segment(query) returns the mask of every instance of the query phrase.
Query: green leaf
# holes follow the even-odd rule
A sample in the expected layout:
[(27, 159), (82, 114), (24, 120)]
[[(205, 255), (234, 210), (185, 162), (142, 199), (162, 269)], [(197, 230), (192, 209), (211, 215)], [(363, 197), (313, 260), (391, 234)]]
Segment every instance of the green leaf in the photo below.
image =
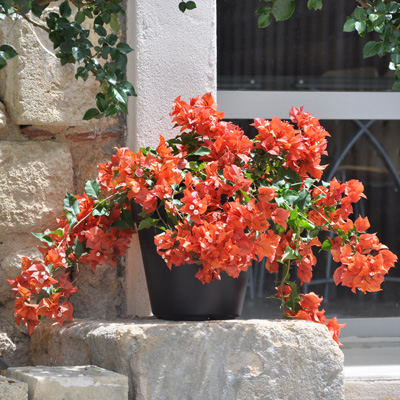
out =
[(87, 195), (96, 199), (98, 199), (98, 197), (100, 193), (100, 184), (96, 181), (87, 181), (85, 185), (85, 192)]
[(68, 0), (67, 0), (62, 3), (61, 3), (59, 7), (60, 15), (65, 18), (66, 18), (70, 17), (72, 12), (68, 2)]
[(84, 120), (89, 120), (97, 117), (101, 115), (98, 109), (93, 108), (91, 109), (90, 109), (84, 114), (83, 119)]
[(109, 25), (113, 30), (113, 31), (118, 33), (120, 29), (119, 25), (118, 20), (117, 14), (112, 14)]
[(328, 239), (326, 239), (322, 244), (321, 249), (325, 251), (330, 251), (330, 250), (332, 247), (332, 242)]
[(292, 15), (294, 11), (295, 7), (295, 1), (293, 0), (275, 0), (273, 4), (272, 13), (277, 21), (281, 21), (289, 19)]
[(109, 106), (105, 113), (105, 116), (108, 117), (114, 115), (119, 111), (117, 107), (115, 107), (117, 106), (113, 104)]
[(290, 247), (288, 245), (285, 250), (282, 258), (281, 261), (282, 262), (285, 260), (295, 260), (299, 258), (299, 256), (297, 252)]
[(137, 96), (137, 95), (133, 86), (130, 82), (126, 81), (122, 81), (124, 82), (121, 82), (120, 86), (125, 92), (128, 96)]
[(393, 90), (400, 90), (400, 80), (396, 80), (392, 87)]
[(133, 229), (133, 228), (127, 221), (121, 220), (117, 220), (113, 222), (111, 226), (112, 227), (116, 228), (120, 230), (125, 229)]
[(86, 50), (80, 47), (73, 47), (72, 50), (72, 54), (75, 60), (79, 63), (83, 62), (86, 58)]
[(64, 199), (64, 209), (70, 212), (76, 216), (80, 213), (80, 210), (79, 203), (76, 197), (67, 191), (66, 195)]
[(107, 31), (106, 30), (102, 25), (96, 24), (95, 23), (94, 28), (95, 32), (100, 36), (103, 37), (107, 35)]
[(322, 8), (322, 0), (308, 0), (307, 5), (309, 9), (321, 10)]
[(134, 50), (126, 43), (120, 42), (116, 47), (121, 53), (126, 54), (127, 54)]
[(5, 68), (3, 67), (7, 66), (7, 62), (5, 58), (3, 56), (1, 52), (0, 53), (0, 69)]
[(264, 28), (268, 27), (271, 23), (272, 20), (270, 14), (263, 14), (258, 17), (258, 27), (260, 28)]
[(264, 5), (262, 6), (256, 10), (256, 13), (260, 15), (265, 14), (269, 14), (271, 10), (271, 6), (267, 5)]
[(153, 226), (156, 226), (158, 220), (153, 218), (144, 218), (140, 223), (138, 227), (138, 230), (145, 229), (147, 229)]
[(203, 156), (209, 154), (210, 154), (211, 150), (207, 147), (203, 146), (201, 146), (191, 155)]
[(185, 12), (187, 7), (185, 2), (183, 1), (181, 1), (178, 6), (180, 11), (183, 12)]
[(75, 16), (74, 20), (79, 24), (82, 24), (84, 22), (86, 17), (84, 12), (80, 11), (78, 11)]
[(307, 207), (311, 204), (311, 195), (308, 191), (307, 189), (303, 189), (298, 193), (298, 197), (294, 203), (294, 205), (297, 205), (300, 210), (301, 208), (301, 210)]
[(361, 7), (357, 7), (354, 12), (353, 15), (355, 19), (359, 21), (365, 18), (366, 17), (366, 13), (364, 9)]
[(366, 43), (363, 49), (363, 58), (366, 58), (371, 57), (377, 54), (379, 50), (380, 46), (380, 43), (375, 41), (370, 41)]
[(186, 8), (189, 10), (195, 9), (197, 7), (195, 2), (193, 1), (187, 1), (186, 4)]
[(84, 247), (82, 243), (79, 240), (77, 236), (74, 243), (72, 246), (72, 250), (75, 255), (78, 259), (80, 258), (84, 251)]
[(355, 30), (355, 25), (356, 21), (350, 18), (349, 20), (348, 18), (344, 25), (343, 30), (345, 32), (351, 32)]
[(128, 99), (127, 96), (127, 95), (123, 89), (119, 87), (115, 86), (116, 87), (112, 87), (112, 92), (116, 100), (124, 104), (126, 104)]
[(398, 3), (399, 2), (393, 1), (389, 3), (386, 8), (389, 13), (395, 13), (400, 11), (400, 4)]
[(400, 53), (395, 53), (391, 55), (391, 61), (395, 64), (400, 64)]
[(50, 246), (52, 246), (54, 243), (50, 236), (46, 235), (48, 234), (38, 233), (32, 233), (32, 235), (39, 239), (42, 242)]
[(9, 45), (3, 45), (1, 46), (0, 47), (1, 56), (8, 60), (18, 55), (17, 51), (11, 46)]
[(356, 21), (355, 24), (355, 28), (359, 34), (360, 36), (364, 36), (365, 34), (366, 27), (366, 23), (363, 21)]

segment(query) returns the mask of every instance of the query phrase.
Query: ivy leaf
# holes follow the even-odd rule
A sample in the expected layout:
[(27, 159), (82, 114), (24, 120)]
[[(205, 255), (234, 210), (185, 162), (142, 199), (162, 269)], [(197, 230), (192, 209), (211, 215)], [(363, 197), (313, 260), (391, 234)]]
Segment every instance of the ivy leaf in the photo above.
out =
[(100, 193), (100, 184), (96, 181), (87, 181), (85, 185), (85, 192), (87, 195), (96, 199), (98, 199), (98, 197)]
[(133, 51), (133, 49), (126, 43), (120, 42), (116, 47), (121, 53), (126, 54), (127, 54)]
[(112, 92), (116, 100), (124, 104), (126, 104), (128, 100), (128, 97), (125, 91), (121, 88), (117, 86), (113, 87), (112, 88)]
[(117, 14), (112, 14), (109, 25), (113, 30), (113, 31), (118, 33), (120, 29), (118, 21)]
[(4, 45), (0, 46), (0, 56), (8, 60), (18, 55), (17, 51), (11, 46), (9, 45)]
[(86, 16), (85, 16), (84, 12), (80, 11), (79, 10), (76, 14), (74, 19), (76, 23), (81, 24), (85, 21)]
[(61, 3), (59, 7), (60, 15), (65, 18), (66, 18), (70, 17), (72, 12), (68, 2), (68, 0), (67, 0), (62, 3)]
[(89, 120), (97, 117), (100, 116), (100, 113), (98, 109), (94, 108), (91, 108), (93, 109), (89, 109), (85, 114), (84, 113), (83, 120)]
[(134, 96), (136, 97), (137, 95), (135, 91), (134, 86), (128, 81), (125, 81), (121, 82), (120, 86), (128, 96)]
[(86, 51), (84, 48), (80, 47), (73, 47), (72, 50), (72, 54), (74, 58), (78, 63), (82, 63), (86, 58)]

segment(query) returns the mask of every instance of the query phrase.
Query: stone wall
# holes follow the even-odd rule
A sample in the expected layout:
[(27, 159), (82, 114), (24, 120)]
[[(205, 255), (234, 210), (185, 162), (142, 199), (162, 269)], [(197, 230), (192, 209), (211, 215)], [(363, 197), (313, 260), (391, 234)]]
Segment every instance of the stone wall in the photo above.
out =
[[(126, 125), (123, 116), (91, 122), (82, 121), (82, 117), (85, 111), (93, 106), (97, 85), (93, 79), (86, 82), (74, 80), (75, 66), (69, 65), (61, 68), (48, 40), (24, 21), (19, 20), (14, 25), (14, 21), (0, 21), (0, 43), (10, 43), (17, 49), (19, 56), (9, 61), (9, 65), (0, 72), (0, 276), (0, 367), (29, 364), (29, 340), (26, 328), (16, 326), (13, 311), (13, 297), (7, 279), (14, 279), (20, 272), (20, 256), (40, 256), (36, 248), (39, 242), (30, 232), (42, 232), (47, 228), (54, 229), (57, 217), (62, 216), (63, 200), (66, 190), (78, 195), (82, 194), (85, 182), (96, 178), (96, 164), (109, 160), (115, 146), (124, 146), (126, 138)], [(114, 319), (122, 315), (126, 309), (124, 297), (124, 260), (116, 267), (102, 267), (94, 274), (88, 266), (83, 265), (71, 274), (80, 290), (71, 299), (74, 305), (75, 315)], [(94, 300), (93, 293), (107, 303), (107, 307)]]
[[(77, 82), (74, 77), (76, 66), (68, 65), (60, 67), (46, 34), (22, 21), (0, 21), (0, 44), (9, 43), (17, 49), (19, 56), (9, 61), (9, 65), (0, 72), (0, 260), (0, 370), (7, 366), (19, 366), (30, 363), (29, 340), (25, 327), (17, 327), (14, 318), (12, 293), (6, 279), (14, 279), (20, 272), (20, 257), (38, 254), (36, 247), (39, 243), (30, 233), (54, 228), (56, 217), (61, 215), (65, 190), (81, 195), (85, 181), (95, 179), (97, 163), (109, 160), (115, 146), (127, 145), (133, 148), (158, 143), (160, 133), (170, 137), (173, 133), (168, 115), (175, 98), (179, 95), (186, 99), (211, 91), (216, 95), (216, 0), (201, 0), (196, 10), (182, 14), (176, 2), (163, 2), (149, 12), (148, 0), (127, 1), (127, 21), (121, 21), (121, 30), (134, 50), (129, 56), (128, 80), (133, 81), (139, 97), (129, 103), (129, 122), (120, 116), (91, 123), (82, 120), (83, 113), (93, 106), (97, 83), (92, 80)], [(74, 305), (74, 317), (106, 318), (110, 320), (127, 315), (150, 315), (138, 241), (133, 240), (127, 259), (122, 259), (117, 267), (98, 267), (95, 274), (84, 264), (71, 274), (79, 291), (70, 297)]]

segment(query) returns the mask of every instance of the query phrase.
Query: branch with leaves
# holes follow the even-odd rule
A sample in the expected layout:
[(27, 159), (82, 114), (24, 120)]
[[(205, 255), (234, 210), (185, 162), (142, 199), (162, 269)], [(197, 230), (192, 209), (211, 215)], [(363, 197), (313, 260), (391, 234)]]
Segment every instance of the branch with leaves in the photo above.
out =
[[(57, 57), (62, 65), (69, 64), (79, 64), (75, 77), (86, 81), (91, 74), (99, 83), (99, 91), (96, 97), (96, 108), (89, 109), (83, 116), (84, 120), (111, 116), (121, 111), (127, 114), (127, 102), (129, 96), (136, 96), (135, 90), (132, 84), (126, 80), (127, 54), (132, 51), (131, 47), (119, 38), (118, 33), (120, 29), (118, 21), (119, 16), (125, 17), (125, 11), (121, 6), (122, 0), (101, 0), (97, 1), (87, 0), (66, 0), (56, 7), (56, 11), (45, 12), (50, 5), (54, 7), (54, 0), (0, 0), (0, 21), (8, 18), (15, 19), (24, 19), (34, 26), (47, 32), (56, 52)], [(0, 69), (6, 67), (7, 61), (18, 55), (17, 51), (11, 46), (4, 43), (0, 48)], [(83, 26), (86, 20), (92, 21), (92, 26), (88, 29)], [(97, 37), (97, 44), (89, 38), (91, 33), (95, 33)]]

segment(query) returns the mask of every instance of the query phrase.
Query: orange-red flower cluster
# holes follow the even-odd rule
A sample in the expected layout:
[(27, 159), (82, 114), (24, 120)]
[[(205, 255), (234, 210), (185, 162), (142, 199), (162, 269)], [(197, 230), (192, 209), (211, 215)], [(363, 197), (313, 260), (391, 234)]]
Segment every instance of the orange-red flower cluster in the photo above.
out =
[[(398, 259), (373, 235), (364, 232), (370, 227), (367, 219), (359, 218), (354, 222), (349, 218), (353, 211), (352, 204), (364, 197), (362, 184), (355, 180), (342, 183), (334, 179), (328, 184), (315, 186), (325, 167), (321, 165), (321, 156), (325, 154), (328, 134), (316, 118), (298, 108), (292, 108), (289, 122), (274, 118), (270, 121), (256, 118), (254, 125), (258, 132), (254, 140), (250, 140), (238, 126), (222, 120), (224, 114), (219, 112), (210, 93), (186, 103), (177, 97), (170, 115), (181, 133), (167, 142), (162, 135), (157, 149), (142, 149), (135, 153), (126, 148), (119, 148), (109, 162), (98, 165), (97, 181), (89, 183), (83, 196), (67, 195), (65, 202), (65, 218), (59, 220), (57, 230), (35, 235), (44, 243), (40, 249), (44, 260), (22, 259), (22, 274), (10, 283), (16, 296), (15, 309), (18, 324), (23, 320), (31, 334), (43, 315), (56, 321), (61, 325), (66, 318), (72, 319), (72, 304), (65, 300), (78, 289), (68, 280), (68, 273), (58, 273), (78, 262), (89, 263), (94, 271), (98, 264), (116, 264), (117, 257), (125, 255), (133, 232), (152, 226), (164, 230), (154, 238), (158, 253), (169, 267), (197, 263), (199, 267), (196, 277), (204, 283), (220, 278), (221, 271), (235, 278), (251, 265), (252, 260), (266, 258), (266, 269), (277, 274), (283, 264), (285, 272), (277, 294), (288, 310), (287, 317), (309, 320), (327, 325), (336, 341), (341, 327), (334, 318), (327, 322), (323, 311), (318, 310), (322, 299), (312, 293), (300, 297), (292, 292), (293, 282), (289, 282), (291, 265), (295, 265), (300, 284), (310, 283), (316, 262), (313, 247), (331, 250), (335, 260), (341, 263), (334, 276), (335, 282), (364, 292), (379, 290), (384, 277)], [(135, 226), (131, 214), (131, 201), (142, 206), (141, 222)], [(321, 244), (317, 237), (318, 230), (327, 230), (335, 233), (336, 237)]]
[(339, 324), (336, 317), (332, 318), (328, 320), (325, 316), (325, 309), (319, 310), (323, 298), (319, 296), (312, 292), (309, 293), (300, 295), (300, 303), (299, 301), (300, 310), (296, 312), (287, 312), (287, 316), (294, 319), (310, 321), (321, 324), (326, 325), (331, 334), (333, 339), (340, 345), (341, 345), (338, 339), (339, 337), (340, 331), (346, 324)]

